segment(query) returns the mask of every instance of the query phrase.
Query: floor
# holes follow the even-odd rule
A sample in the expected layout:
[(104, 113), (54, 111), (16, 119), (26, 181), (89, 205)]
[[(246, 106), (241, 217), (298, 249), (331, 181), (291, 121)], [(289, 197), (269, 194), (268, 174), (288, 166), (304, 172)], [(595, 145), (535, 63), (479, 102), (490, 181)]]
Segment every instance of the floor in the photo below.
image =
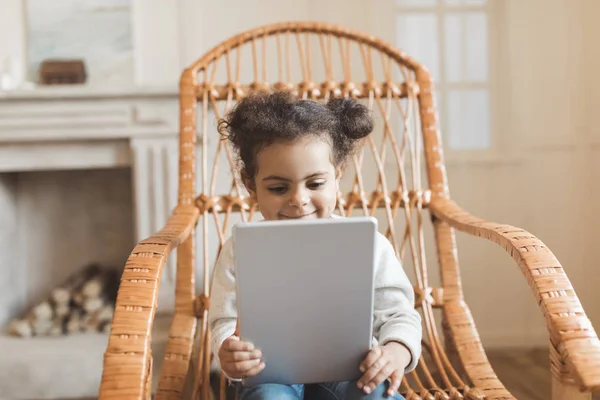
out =
[[(533, 349), (529, 350), (517, 349), (504, 349), (502, 350), (492, 350), (488, 351), (488, 356), (497, 374), (514, 396), (520, 400), (546, 400), (550, 399), (550, 376), (548, 364), (548, 357), (547, 350), (543, 349)], [(593, 396), (593, 400), (600, 400), (600, 393)]]
[(544, 349), (516, 350), (488, 351), (487, 354), (494, 369), (499, 378), (505, 385), (510, 392), (519, 400), (546, 400), (551, 398), (549, 365), (548, 352)]
[[(487, 352), (490, 362), (499, 378), (505, 385), (510, 392), (519, 400), (546, 400), (551, 399), (549, 362), (548, 352), (545, 348), (526, 350), (520, 349), (496, 350)], [(600, 400), (600, 394), (595, 394), (593, 400)]]

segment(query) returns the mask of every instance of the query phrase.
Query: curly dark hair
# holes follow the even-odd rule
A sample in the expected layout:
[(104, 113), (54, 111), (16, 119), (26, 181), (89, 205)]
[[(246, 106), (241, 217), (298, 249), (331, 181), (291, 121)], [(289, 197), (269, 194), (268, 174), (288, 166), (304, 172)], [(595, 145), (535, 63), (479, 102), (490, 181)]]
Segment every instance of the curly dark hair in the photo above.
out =
[(325, 103), (309, 100), (302, 100), (289, 91), (277, 91), (272, 93), (264, 92), (257, 92), (241, 100), (219, 123), (219, 132), (231, 142), (236, 153), (241, 176), (252, 181), (257, 172), (256, 157), (259, 152), (268, 146), (279, 141), (293, 142), (307, 135), (316, 135), (325, 137), (331, 144), (335, 166), (341, 165), (354, 150), (358, 141), (368, 135), (373, 130), (373, 120), (367, 107), (350, 98), (334, 98)]

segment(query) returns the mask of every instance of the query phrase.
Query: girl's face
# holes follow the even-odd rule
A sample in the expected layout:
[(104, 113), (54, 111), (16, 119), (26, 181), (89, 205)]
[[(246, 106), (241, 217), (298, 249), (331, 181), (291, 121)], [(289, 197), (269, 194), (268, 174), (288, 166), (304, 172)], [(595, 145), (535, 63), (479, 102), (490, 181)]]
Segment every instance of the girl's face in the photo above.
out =
[(258, 203), (260, 211), (266, 220), (328, 218), (335, 209), (339, 184), (339, 170), (332, 164), (332, 153), (330, 143), (314, 135), (309, 135), (298, 141), (275, 143), (262, 150), (257, 156), (257, 173), (254, 179), (254, 185), (246, 185), (253, 199)]

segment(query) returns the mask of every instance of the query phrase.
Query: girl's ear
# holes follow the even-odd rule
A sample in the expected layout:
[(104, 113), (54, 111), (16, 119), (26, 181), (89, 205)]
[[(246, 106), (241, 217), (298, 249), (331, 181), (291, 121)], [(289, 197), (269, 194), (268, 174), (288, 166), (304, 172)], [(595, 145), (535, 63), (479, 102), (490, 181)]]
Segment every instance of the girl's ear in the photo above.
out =
[(249, 193), (251, 198), (254, 202), (257, 202), (256, 188), (255, 185), (254, 180), (249, 178), (249, 177), (244, 174), (242, 174), (242, 181), (245, 187)]

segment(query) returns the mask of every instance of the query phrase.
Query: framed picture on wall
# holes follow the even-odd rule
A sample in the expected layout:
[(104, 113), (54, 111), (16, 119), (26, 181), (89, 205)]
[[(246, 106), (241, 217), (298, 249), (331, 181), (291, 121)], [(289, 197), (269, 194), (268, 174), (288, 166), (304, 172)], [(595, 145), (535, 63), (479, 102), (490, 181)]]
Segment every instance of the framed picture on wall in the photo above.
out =
[(133, 81), (132, 11), (132, 0), (55, 0), (51, 2), (44, 0), (23, 0), (26, 23), (27, 52), (26, 79), (32, 82), (39, 82), (40, 65), (46, 60), (81, 60), (85, 64), (87, 84), (95, 85), (130, 85)]

